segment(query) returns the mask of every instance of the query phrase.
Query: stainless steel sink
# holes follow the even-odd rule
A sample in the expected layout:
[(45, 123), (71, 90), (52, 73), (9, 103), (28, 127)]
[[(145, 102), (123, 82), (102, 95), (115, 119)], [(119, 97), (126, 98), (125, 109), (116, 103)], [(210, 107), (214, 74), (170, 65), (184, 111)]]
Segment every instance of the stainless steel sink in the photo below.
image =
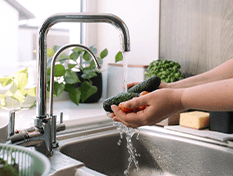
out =
[[(204, 141), (188, 138), (174, 134), (165, 133), (163, 128), (157, 127), (146, 127), (140, 129), (140, 133), (139, 140), (136, 140), (133, 136), (133, 144), (140, 156), (138, 158), (140, 169), (139, 173), (132, 170), (136, 167), (132, 166), (129, 175), (137, 176), (138, 175), (145, 176), (154, 175), (167, 175), (165, 176), (174, 175), (184, 176), (201, 175), (217, 176), (222, 175), (233, 175), (233, 149), (224, 146), (220, 143), (214, 144), (209, 141)], [(122, 140), (120, 147), (117, 143), (120, 139), (118, 130), (110, 129), (109, 130), (99, 131), (92, 134), (69, 138), (71, 139), (61, 140), (61, 145), (58, 149), (60, 152), (76, 160), (83, 162), (86, 167), (100, 173), (112, 176), (118, 176), (123, 175), (125, 169), (127, 168), (129, 155), (126, 146), (126, 141)]]

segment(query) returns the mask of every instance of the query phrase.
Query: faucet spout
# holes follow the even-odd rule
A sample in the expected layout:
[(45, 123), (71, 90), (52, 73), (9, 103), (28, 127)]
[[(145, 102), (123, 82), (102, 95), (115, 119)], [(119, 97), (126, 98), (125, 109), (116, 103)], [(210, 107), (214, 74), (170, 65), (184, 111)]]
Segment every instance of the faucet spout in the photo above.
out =
[(59, 54), (65, 50), (66, 49), (72, 47), (77, 47), (85, 49), (92, 57), (93, 58), (97, 68), (100, 69), (100, 65), (95, 55), (89, 48), (84, 45), (78, 44), (69, 44), (65, 45), (58, 49), (56, 53), (54, 55), (51, 62), (51, 66), (50, 83), (50, 90), (49, 107), (49, 116), (52, 117), (53, 115), (53, 100), (54, 84), (54, 75), (55, 69), (54, 71), (56, 59), (58, 58)]
[(97, 23), (107, 23), (111, 24), (117, 28), (120, 34), (121, 40), (121, 50), (125, 52), (131, 51), (130, 50), (130, 38), (128, 29), (125, 23), (118, 17), (114, 15), (110, 14), (106, 14), (96, 13), (97, 14), (89, 13), (75, 13), (71, 14), (56, 14), (46, 19), (39, 29), (38, 34), (39, 41), (37, 50), (37, 87), (36, 108), (37, 106), (36, 114), (37, 118), (41, 119), (46, 118), (47, 114), (46, 106), (47, 90), (46, 88), (47, 84), (47, 34), (50, 28), (55, 24), (61, 22), (74, 22)]

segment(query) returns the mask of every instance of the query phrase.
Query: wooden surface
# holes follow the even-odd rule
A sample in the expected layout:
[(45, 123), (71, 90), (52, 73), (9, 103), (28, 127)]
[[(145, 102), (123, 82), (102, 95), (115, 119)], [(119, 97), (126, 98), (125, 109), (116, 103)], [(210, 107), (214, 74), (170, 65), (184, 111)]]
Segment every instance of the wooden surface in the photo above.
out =
[(181, 71), (188, 75), (193, 75), (201, 73), (211, 69), (229, 59), (233, 58), (233, 0), (161, 0), (160, 23), (160, 42), (159, 49), (160, 47), (159, 58), (163, 59), (173, 60), (180, 63), (181, 67)]

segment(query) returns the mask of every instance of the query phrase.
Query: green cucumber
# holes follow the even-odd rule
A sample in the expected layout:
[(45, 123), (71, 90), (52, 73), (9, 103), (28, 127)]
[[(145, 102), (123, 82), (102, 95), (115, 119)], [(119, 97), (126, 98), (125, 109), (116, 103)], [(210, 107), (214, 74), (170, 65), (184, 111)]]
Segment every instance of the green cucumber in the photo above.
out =
[(122, 102), (129, 100), (135, 97), (137, 97), (140, 95), (137, 93), (128, 93), (128, 92), (126, 93), (122, 92), (118, 94), (118, 95), (110, 97), (103, 102), (103, 107), (105, 111), (110, 112), (114, 112), (111, 110), (111, 106), (113, 105), (117, 105), (117, 106)]
[(129, 93), (133, 92), (136, 93), (141, 93), (143, 91), (151, 92), (157, 89), (159, 86), (161, 82), (161, 79), (160, 78), (156, 76), (153, 76), (149, 78), (134, 86), (129, 89), (128, 90)]
[(127, 93), (122, 92), (115, 96), (110, 97), (103, 102), (103, 106), (104, 110), (108, 112), (112, 112), (111, 107), (111, 105), (117, 105), (117, 106), (122, 102), (129, 100), (135, 97), (138, 97), (140, 93), (144, 91), (151, 92), (157, 89), (159, 86), (161, 82), (160, 78), (156, 76), (153, 76), (145, 80), (129, 89)]

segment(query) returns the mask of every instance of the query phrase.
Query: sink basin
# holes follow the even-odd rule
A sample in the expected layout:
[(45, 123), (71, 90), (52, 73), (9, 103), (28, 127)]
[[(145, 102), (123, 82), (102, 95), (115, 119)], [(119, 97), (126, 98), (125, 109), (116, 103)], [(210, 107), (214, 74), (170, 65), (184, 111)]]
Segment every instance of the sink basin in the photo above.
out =
[[(138, 175), (144, 176), (155, 175), (167, 175), (165, 176), (174, 175), (180, 175), (178, 176), (187, 175), (207, 175), (211, 176), (216, 175), (233, 175), (233, 149), (208, 142), (200, 141), (176, 135), (169, 134), (159, 131), (160, 127), (157, 127), (158, 130), (152, 130), (156, 127), (148, 127), (146, 128), (141, 128), (140, 131), (139, 140), (137, 140), (133, 137), (133, 144), (137, 151), (141, 155), (137, 159), (139, 163), (140, 171), (136, 172), (132, 171), (135, 169), (133, 162), (129, 175), (137, 176)], [(121, 145), (116, 145), (120, 138), (118, 131), (114, 129), (87, 135), (84, 137), (76, 137), (64, 140), (58, 150), (62, 153), (72, 158), (84, 163), (86, 167), (106, 175), (115, 176), (123, 175), (128, 165), (128, 150), (127, 152), (125, 137), (122, 141)]]

